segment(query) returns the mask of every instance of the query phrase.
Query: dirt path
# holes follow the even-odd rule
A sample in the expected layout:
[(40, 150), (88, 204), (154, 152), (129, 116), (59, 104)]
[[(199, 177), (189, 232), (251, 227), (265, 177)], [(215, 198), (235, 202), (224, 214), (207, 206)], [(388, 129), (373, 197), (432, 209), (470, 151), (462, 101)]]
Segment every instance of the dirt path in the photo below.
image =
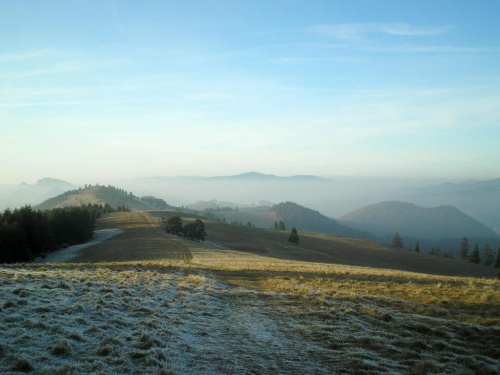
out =
[(95, 231), (92, 240), (85, 243), (67, 247), (67, 248), (50, 253), (44, 258), (37, 258), (33, 263), (58, 263), (71, 261), (72, 259), (76, 258), (81, 250), (101, 243), (123, 232), (122, 230), (116, 229), (105, 229), (101, 230)]

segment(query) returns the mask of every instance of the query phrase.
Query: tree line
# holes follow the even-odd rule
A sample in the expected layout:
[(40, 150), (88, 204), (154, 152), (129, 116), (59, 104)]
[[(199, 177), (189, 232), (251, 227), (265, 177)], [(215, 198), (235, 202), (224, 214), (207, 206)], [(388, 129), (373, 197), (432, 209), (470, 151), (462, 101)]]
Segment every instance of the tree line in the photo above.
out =
[[(477, 242), (473, 247), (471, 252), (468, 240), (465, 236), (461, 242), (458, 254), (458, 258), (467, 261), (478, 264), (481, 264), (481, 260), (482, 258), (482, 264), (486, 266), (493, 266), (496, 268), (500, 268), (500, 246), (497, 252), (495, 262), (495, 255), (493, 250), (489, 244), (485, 244), (481, 258), (479, 248)], [(427, 252), (431, 255), (440, 256), (455, 259), (454, 253), (449, 251), (441, 252), (441, 248), (438, 246), (434, 246)], [(398, 232), (396, 232), (392, 239), (391, 247), (395, 248), (404, 248), (404, 242)], [(415, 251), (420, 253), (420, 246), (418, 240), (415, 245)]]
[(32, 209), (29, 205), (12, 211), (8, 209), (0, 214), (0, 263), (28, 262), (35, 257), (60, 248), (85, 242), (92, 238), (96, 220), (104, 213), (116, 211), (108, 205), (89, 204), (76, 207), (57, 208), (43, 211)]
[(165, 210), (171, 207), (166, 203), (166, 201), (165, 200), (151, 196), (144, 196), (140, 198), (143, 201), (151, 205), (152, 206), (157, 208), (161, 210)]

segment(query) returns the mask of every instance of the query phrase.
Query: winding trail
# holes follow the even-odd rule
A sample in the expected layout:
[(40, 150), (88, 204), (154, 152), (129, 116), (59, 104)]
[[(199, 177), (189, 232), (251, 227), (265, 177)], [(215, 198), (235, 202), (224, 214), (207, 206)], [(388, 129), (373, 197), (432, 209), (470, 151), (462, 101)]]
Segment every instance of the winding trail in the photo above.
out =
[(81, 244), (70, 246), (64, 249), (52, 252), (47, 255), (46, 258), (37, 258), (33, 263), (56, 263), (67, 262), (79, 255), (80, 250), (96, 245), (113, 237), (123, 232), (123, 230), (115, 229), (106, 229), (100, 230), (94, 232), (93, 238), (88, 242)]

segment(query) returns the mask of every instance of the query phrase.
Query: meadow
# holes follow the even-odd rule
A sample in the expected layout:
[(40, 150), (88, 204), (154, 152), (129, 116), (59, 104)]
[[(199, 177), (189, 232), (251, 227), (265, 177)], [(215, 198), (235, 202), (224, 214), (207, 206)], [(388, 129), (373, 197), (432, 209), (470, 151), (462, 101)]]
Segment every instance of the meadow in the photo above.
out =
[[(149, 373), (164, 374), (207, 373), (272, 374), (276, 373), (359, 374), (411, 373), (500, 374), (500, 282), (490, 274), (480, 277), (483, 267), (458, 262), (451, 268), (428, 255), (397, 253), (379, 244), (327, 235), (300, 233), (300, 246), (290, 246), (285, 232), (207, 222), (208, 241), (200, 243), (165, 234), (160, 219), (165, 212), (111, 213), (99, 221), (99, 229), (117, 228), (125, 232), (98, 245), (84, 249), (70, 263), (20, 264), (0, 267), (0, 325), (4, 333), (0, 340), (0, 368), (6, 373), (27, 372), (45, 374), (121, 373), (128, 374)], [(182, 219), (186, 222), (194, 219), (188, 215)]]

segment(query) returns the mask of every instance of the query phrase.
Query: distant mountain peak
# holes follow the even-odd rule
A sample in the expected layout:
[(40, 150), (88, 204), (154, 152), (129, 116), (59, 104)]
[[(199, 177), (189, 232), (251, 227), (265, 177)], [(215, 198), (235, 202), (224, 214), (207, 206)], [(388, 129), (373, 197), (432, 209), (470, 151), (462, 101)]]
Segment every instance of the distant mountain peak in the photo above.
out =
[(225, 176), (220, 176), (212, 177), (212, 179), (219, 179), (242, 180), (265, 180), (288, 181), (292, 180), (301, 181), (330, 181), (324, 178), (312, 175), (303, 175), (283, 176), (279, 176), (272, 174), (264, 174), (259, 172), (251, 171), (235, 175)]
[(66, 181), (59, 179), (58, 179), (46, 177), (39, 179), (36, 184), (38, 186), (72, 186), (72, 184)]
[(236, 178), (278, 178), (277, 176), (270, 174), (265, 174), (253, 171), (249, 172), (246, 172), (241, 174), (229, 176), (227, 177)]

